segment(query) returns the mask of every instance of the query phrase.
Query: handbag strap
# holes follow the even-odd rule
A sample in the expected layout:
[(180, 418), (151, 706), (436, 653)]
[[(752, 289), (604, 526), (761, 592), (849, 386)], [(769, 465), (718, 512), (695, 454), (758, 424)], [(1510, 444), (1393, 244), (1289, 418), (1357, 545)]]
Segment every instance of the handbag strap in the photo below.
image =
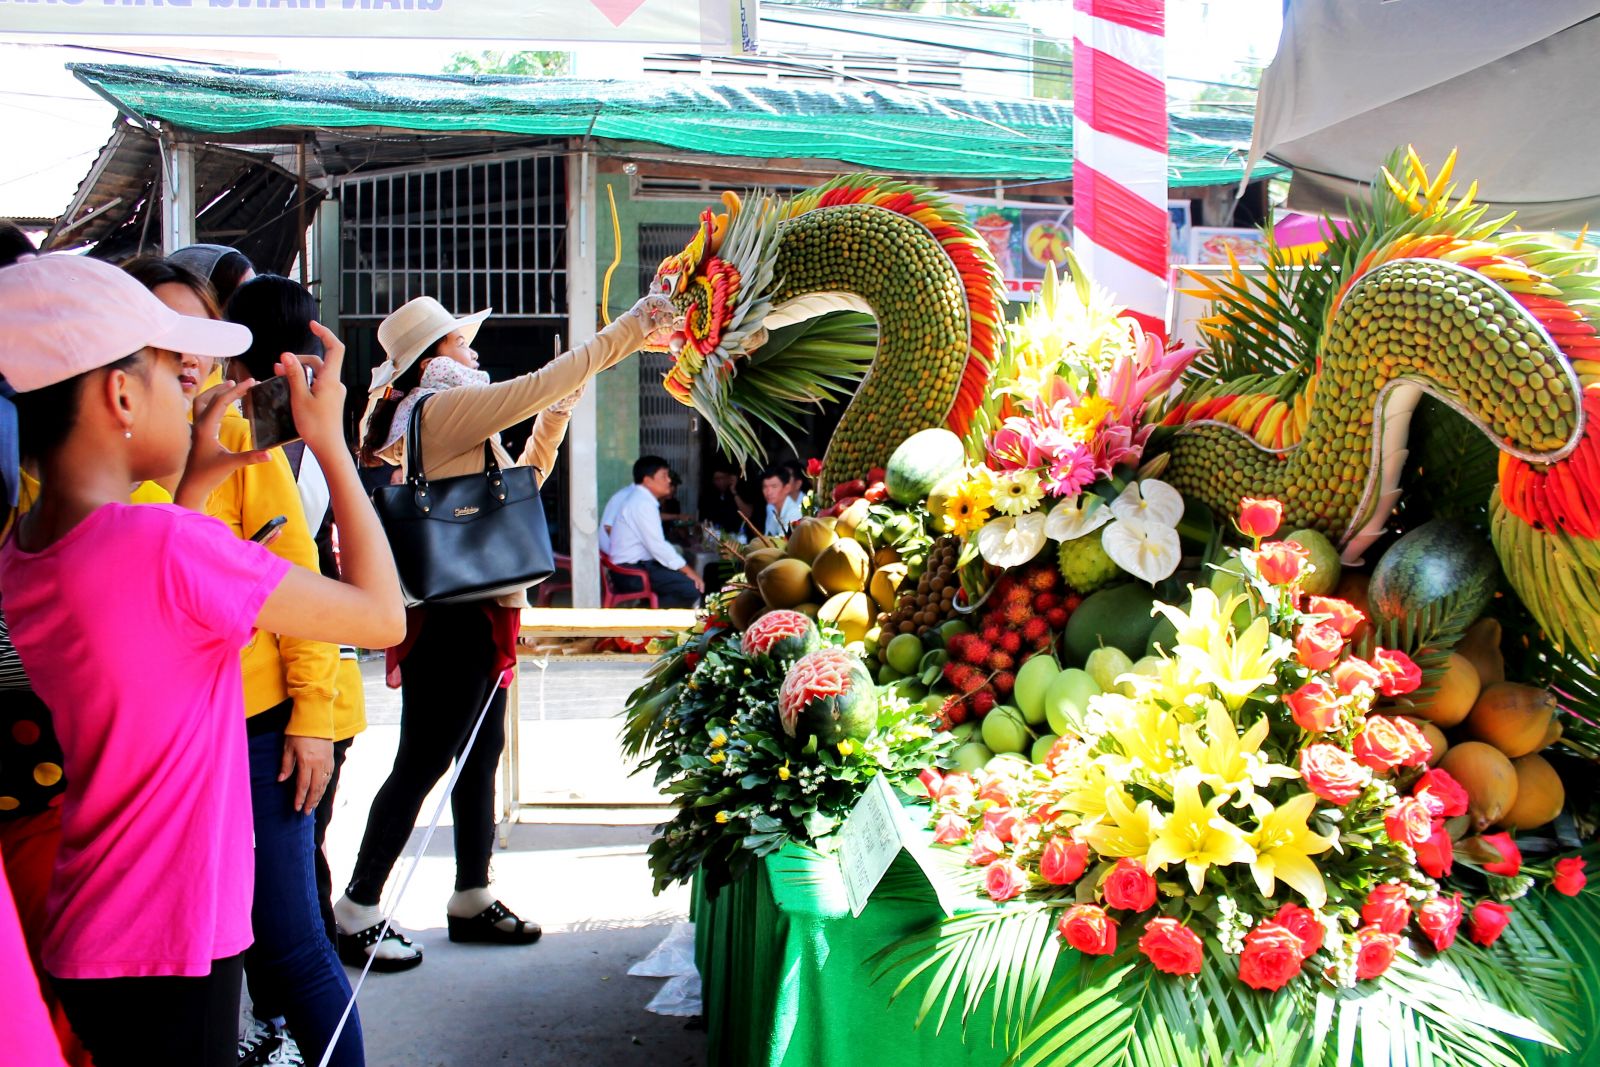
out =
[[(420, 398), (412, 408), (408, 418), (405, 443), (405, 464), (407, 481), (412, 485), (416, 504), (425, 514), (430, 510), (428, 482), (423, 461), (421, 441), (421, 419), (423, 407), (432, 394)], [(484, 442), (485, 472), (492, 493), (502, 504), (507, 497), (501, 469), (494, 454), (490, 441), (487, 437)]]

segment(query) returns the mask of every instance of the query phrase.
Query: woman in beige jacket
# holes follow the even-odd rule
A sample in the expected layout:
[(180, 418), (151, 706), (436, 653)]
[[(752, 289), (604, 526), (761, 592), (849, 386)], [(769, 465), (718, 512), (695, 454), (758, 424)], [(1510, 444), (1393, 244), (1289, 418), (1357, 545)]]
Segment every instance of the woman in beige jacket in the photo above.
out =
[[(403, 700), (400, 739), (393, 769), (374, 800), (351, 880), (335, 907), (341, 959), (361, 967), (371, 954), (375, 971), (400, 971), (421, 963), (421, 949), (392, 928), (383, 936), (379, 900), (385, 883), (414, 826), (424, 798), (457, 758), (463, 765), (451, 796), (456, 856), (456, 891), (446, 906), (450, 940), (524, 945), (539, 939), (541, 928), (512, 914), (487, 888), (493, 836), (494, 773), (504, 744), (505, 690), (498, 685), (504, 670), (513, 665), (522, 596), (499, 601), (428, 606), (409, 612), (406, 641), (389, 655), (391, 685), (398, 669)], [(503, 466), (513, 463), (497, 438), (500, 432), (537, 414), (537, 420), (519, 463), (534, 466), (541, 481), (551, 469), (572, 408), (589, 380), (671, 327), (674, 311), (662, 297), (646, 297), (593, 338), (533, 373), (495, 384), (479, 368), (471, 343), (488, 310), (458, 320), (430, 297), (415, 298), (383, 321), (377, 335), (388, 359), (375, 371), (364, 433), (362, 462), (380, 460), (403, 467), (405, 431), (413, 409), (421, 403), (420, 442), (429, 480), (482, 472), (485, 441)], [(479, 710), (489, 706), (476, 740), (466, 749)]]

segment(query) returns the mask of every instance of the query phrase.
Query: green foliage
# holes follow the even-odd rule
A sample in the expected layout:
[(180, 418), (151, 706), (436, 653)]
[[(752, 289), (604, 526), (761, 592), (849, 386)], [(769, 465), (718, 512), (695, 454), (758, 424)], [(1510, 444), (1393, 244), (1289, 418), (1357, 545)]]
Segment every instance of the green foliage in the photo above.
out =
[(1446, 404), (1425, 395), (1413, 413), (1407, 447), (1409, 452), (1401, 483), (1403, 488), (1392, 525), (1403, 531), (1431, 518), (1443, 518), (1461, 522), (1488, 532), (1488, 501), (1498, 482), (1498, 450), (1494, 442)]
[(1395, 619), (1385, 619), (1374, 623), (1355, 651), (1364, 658), (1370, 658), (1377, 647), (1405, 652), (1423, 672), (1423, 686), (1415, 693), (1418, 698), (1431, 695), (1447, 668), (1449, 656), (1478, 617), (1474, 609), (1478, 601), (1479, 589), (1464, 588)]
[(454, 54), (443, 70), (448, 74), (489, 75), (507, 75), (549, 77), (566, 75), (570, 71), (572, 54), (568, 52), (543, 50), (509, 52), (490, 50), (475, 54), (464, 52)]

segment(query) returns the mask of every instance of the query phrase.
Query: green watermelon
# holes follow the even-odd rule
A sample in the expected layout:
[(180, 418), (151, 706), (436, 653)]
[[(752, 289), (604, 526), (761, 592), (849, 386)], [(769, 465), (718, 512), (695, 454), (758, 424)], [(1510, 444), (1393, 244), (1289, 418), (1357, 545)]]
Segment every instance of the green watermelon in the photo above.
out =
[(1499, 564), (1488, 537), (1465, 524), (1443, 519), (1433, 519), (1418, 526), (1398, 539), (1375, 565), (1368, 592), (1369, 604), (1374, 621), (1400, 619), (1456, 593), (1464, 594), (1473, 619), (1482, 614), (1494, 594), (1499, 577)]
[(878, 694), (872, 678), (861, 660), (838, 646), (828, 646), (805, 655), (791, 667), (780, 689), (778, 701), (781, 725), (788, 736), (801, 740), (815, 735), (821, 744), (834, 745), (845, 740), (865, 740), (876, 726), (878, 713)]
[(908, 438), (897, 447), (886, 466), (885, 483), (891, 498), (901, 504), (909, 505), (926, 499), (940, 482), (963, 467), (965, 463), (965, 448), (960, 438), (948, 429), (937, 427), (921, 431)]

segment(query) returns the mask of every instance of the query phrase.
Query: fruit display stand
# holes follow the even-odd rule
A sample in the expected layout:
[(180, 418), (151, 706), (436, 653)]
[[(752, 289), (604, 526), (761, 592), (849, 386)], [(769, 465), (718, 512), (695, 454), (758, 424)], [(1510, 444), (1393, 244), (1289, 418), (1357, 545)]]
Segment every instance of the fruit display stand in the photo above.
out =
[[(881, 1059), (1042, 1067), (1521, 1065), (1589, 1060), (1600, 1016), (1600, 888), (1585, 873), (1600, 817), (1600, 339), (1600, 257), (1559, 237), (1513, 231), (1412, 154), (1397, 154), (1310, 267), (1275, 254), (1261, 272), (1203, 279), (1205, 349), (1176, 348), (1144, 333), (1072, 263), (1009, 321), (1000, 318), (982, 242), (933, 192), (870, 176), (848, 176), (789, 200), (728, 198), (656, 278), (687, 318), (666, 388), (701, 412), (731, 456), (756, 458), (759, 428), (785, 435), (804, 403), (855, 393), (816, 475), (818, 492), (787, 536), (726, 547), (735, 573), (689, 632), (655, 646), (660, 658), (628, 704), (624, 746), (678, 807), (648, 850), (657, 886), (694, 879), (716, 1063), (837, 1063)], [(928, 804), (914, 812), (942, 865), (900, 868), (863, 899), (859, 815), (885, 783)]]

